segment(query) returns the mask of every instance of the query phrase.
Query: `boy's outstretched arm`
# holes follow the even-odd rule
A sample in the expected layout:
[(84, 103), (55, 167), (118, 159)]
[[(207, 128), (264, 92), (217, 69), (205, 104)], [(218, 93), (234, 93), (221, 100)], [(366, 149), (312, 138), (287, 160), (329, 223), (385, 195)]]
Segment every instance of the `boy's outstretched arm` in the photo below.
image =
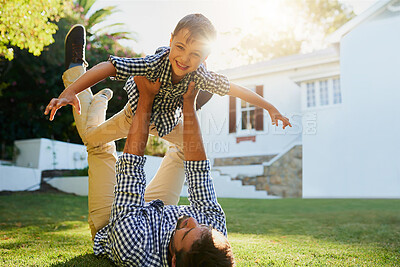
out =
[(69, 104), (73, 106), (80, 115), (80, 104), (77, 95), (84, 90), (96, 84), (106, 78), (112, 76), (116, 76), (116, 70), (114, 66), (111, 62), (102, 62), (92, 68), (86, 72), (79, 78), (73, 83), (69, 86), (60, 94), (58, 98), (53, 98), (47, 106), (44, 114), (46, 115), (50, 113), (50, 120), (53, 120), (57, 110), (62, 107)]
[(249, 103), (262, 108), (268, 111), (272, 121), (272, 124), (278, 126), (278, 120), (281, 120), (283, 123), (283, 130), (287, 126), (292, 127), (290, 123), (288, 118), (284, 117), (276, 108), (262, 97), (256, 93), (244, 87), (238, 85), (231, 82), (230, 85), (230, 90), (228, 95), (232, 96), (237, 97)]

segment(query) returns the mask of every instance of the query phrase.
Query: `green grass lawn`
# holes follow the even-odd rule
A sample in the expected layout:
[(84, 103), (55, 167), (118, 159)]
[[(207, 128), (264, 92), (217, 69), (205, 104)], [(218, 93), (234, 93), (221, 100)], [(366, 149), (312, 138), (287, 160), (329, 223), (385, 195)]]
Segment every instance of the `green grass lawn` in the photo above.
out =
[[(336, 199), (330, 200), (304, 199), (256, 200), (230, 199), (219, 199), (226, 213), (229, 236), (238, 266), (400, 266), (400, 200), (348, 200)], [(98, 259), (93, 255), (87, 219), (87, 198), (63, 194), (37, 193), (17, 193), (0, 196), (0, 266), (108, 266), (113, 263), (105, 259)], [(181, 199), (181, 204), (186, 204), (188, 199)]]

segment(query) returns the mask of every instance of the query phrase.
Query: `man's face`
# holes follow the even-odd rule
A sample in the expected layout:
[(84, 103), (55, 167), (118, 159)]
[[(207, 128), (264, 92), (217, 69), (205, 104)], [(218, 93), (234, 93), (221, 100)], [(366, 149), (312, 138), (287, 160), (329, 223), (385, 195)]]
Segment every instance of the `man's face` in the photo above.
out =
[(183, 216), (179, 218), (170, 243), (171, 247), (171, 251), (174, 253), (183, 249), (185, 251), (189, 251), (195, 241), (201, 237), (202, 232), (210, 229), (210, 227), (205, 225), (199, 224), (195, 218), (187, 216)]
[(176, 34), (171, 37), (170, 45), (171, 49), (169, 56), (172, 68), (172, 82), (175, 83), (179, 82), (185, 75), (196, 70), (205, 60), (208, 56), (206, 43), (191, 37), (190, 41), (187, 40), (189, 35), (189, 30), (183, 29)]

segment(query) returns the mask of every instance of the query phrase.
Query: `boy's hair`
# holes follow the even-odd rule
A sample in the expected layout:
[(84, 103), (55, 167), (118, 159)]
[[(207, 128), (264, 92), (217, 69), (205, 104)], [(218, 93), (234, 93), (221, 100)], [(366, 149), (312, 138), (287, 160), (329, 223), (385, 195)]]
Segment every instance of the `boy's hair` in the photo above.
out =
[(208, 42), (213, 42), (216, 38), (216, 31), (210, 20), (205, 17), (204, 15), (200, 14), (191, 14), (187, 15), (179, 21), (172, 34), (174, 35), (178, 34), (179, 30), (186, 29), (189, 31), (189, 35), (187, 39), (188, 43), (193, 38), (200, 39), (204, 39)]
[(192, 244), (190, 251), (186, 252), (182, 250), (175, 252), (176, 260), (176, 266), (179, 267), (185, 266), (196, 267), (209, 267), (207, 266), (223, 267), (234, 266), (234, 260), (233, 255), (230, 244), (227, 240), (221, 245), (220, 243), (217, 248), (214, 243), (211, 229), (202, 232), (201, 237)]

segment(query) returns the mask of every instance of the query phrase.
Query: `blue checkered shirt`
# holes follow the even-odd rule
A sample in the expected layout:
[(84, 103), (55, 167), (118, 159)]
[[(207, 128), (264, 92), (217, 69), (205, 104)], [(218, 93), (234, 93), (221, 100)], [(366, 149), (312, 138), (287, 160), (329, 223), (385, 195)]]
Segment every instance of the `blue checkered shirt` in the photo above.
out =
[(183, 215), (194, 217), (199, 223), (209, 225), (227, 235), (225, 216), (221, 207), (218, 203), (210, 174), (210, 164), (208, 160), (202, 161), (188, 161), (184, 162), (186, 180), (188, 184), (189, 206), (164, 205), (159, 199), (145, 204), (144, 197), (146, 183), (144, 169), (145, 157), (128, 154), (124, 154), (117, 159), (116, 172), (117, 184), (114, 191), (115, 197), (111, 213), (109, 224), (96, 233), (94, 241), (94, 255), (105, 255), (119, 265), (138, 266), (168, 266), (168, 247), (173, 231), (176, 227), (178, 218)]
[(160, 137), (164, 136), (171, 132), (178, 123), (182, 115), (183, 100), (182, 96), (187, 90), (190, 81), (194, 81), (197, 88), (221, 95), (226, 95), (229, 91), (230, 84), (228, 80), (225, 76), (207, 70), (205, 66), (201, 64), (198, 69), (188, 74), (178, 83), (174, 85), (172, 83), (172, 70), (169, 58), (170, 47), (162, 47), (157, 49), (156, 53), (142, 58), (122, 58), (111, 56), (109, 59), (116, 69), (116, 76), (112, 79), (121, 80), (127, 80), (124, 88), (127, 92), (129, 101), (133, 114), (135, 114), (138, 102), (139, 96), (137, 88), (133, 78), (135, 76), (146, 76), (149, 80), (155, 82), (159, 77), (161, 85), (159, 93), (155, 97), (150, 122), (153, 122)]

